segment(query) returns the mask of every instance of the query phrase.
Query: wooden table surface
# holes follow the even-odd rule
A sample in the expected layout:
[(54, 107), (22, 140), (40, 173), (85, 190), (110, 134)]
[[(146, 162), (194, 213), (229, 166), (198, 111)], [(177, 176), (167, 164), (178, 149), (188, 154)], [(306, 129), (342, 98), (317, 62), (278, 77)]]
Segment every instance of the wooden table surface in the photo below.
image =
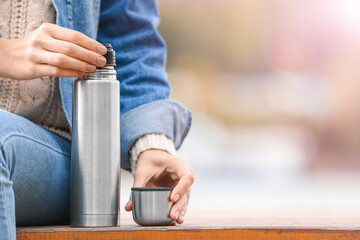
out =
[(360, 239), (360, 216), (355, 214), (303, 214), (299, 213), (295, 214), (272, 214), (256, 213), (250, 214), (218, 213), (214, 215), (209, 213), (193, 213), (186, 217), (186, 223), (182, 225), (161, 227), (142, 227), (135, 224), (131, 219), (130, 215), (121, 218), (121, 227), (97, 228), (74, 228), (67, 226), (25, 227), (17, 228), (17, 240), (68, 240), (72, 239), (81, 240), (92, 240), (103, 239), (107, 240), (116, 239), (184, 239), (188, 240), (195, 239), (251, 239), (268, 240), (297, 239), (302, 240), (353, 239)]

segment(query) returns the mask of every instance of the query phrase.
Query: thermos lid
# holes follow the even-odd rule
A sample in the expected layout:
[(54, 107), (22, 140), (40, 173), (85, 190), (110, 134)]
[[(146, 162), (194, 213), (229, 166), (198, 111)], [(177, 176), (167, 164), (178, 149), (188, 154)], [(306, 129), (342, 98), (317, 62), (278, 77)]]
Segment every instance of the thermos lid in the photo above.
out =
[(115, 52), (113, 49), (111, 44), (107, 43), (103, 43), (103, 44), (107, 49), (107, 53), (103, 56), (105, 57), (107, 62), (105, 66), (114, 66), (116, 65)]

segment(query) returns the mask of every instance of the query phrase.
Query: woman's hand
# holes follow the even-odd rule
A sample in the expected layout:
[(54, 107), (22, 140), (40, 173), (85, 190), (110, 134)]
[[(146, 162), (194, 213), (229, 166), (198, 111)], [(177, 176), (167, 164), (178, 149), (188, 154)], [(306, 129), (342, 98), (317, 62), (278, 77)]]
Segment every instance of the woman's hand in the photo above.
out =
[(94, 72), (97, 66), (105, 66), (106, 60), (102, 55), (106, 53), (106, 49), (103, 45), (96, 41), (79, 32), (58, 26), (54, 24), (46, 23), (24, 37), (19, 39), (0, 39), (0, 76), (20, 80), (30, 79), (47, 76), (72, 77), (76, 77), (82, 75), (86, 72)]
[[(174, 203), (170, 211), (170, 217), (178, 223), (180, 224), (184, 222), (183, 218), (184, 218), (189, 200), (191, 187), (194, 181), (194, 176), (193, 171), (185, 161), (170, 154), (164, 151), (158, 150), (146, 150), (139, 156), (134, 177), (134, 182), (133, 187), (174, 187), (173, 191), (170, 193), (169, 200)], [(125, 207), (127, 211), (132, 211), (132, 203), (131, 198)]]

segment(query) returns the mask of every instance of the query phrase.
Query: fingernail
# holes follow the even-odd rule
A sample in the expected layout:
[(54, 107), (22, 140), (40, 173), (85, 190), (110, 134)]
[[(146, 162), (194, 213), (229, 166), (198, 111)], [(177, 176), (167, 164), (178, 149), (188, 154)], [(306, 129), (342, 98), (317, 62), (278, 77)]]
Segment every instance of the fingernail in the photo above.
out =
[(98, 45), (97, 48), (98, 52), (103, 55), (104, 54), (107, 52), (107, 48), (106, 47), (102, 45)]
[(179, 194), (176, 194), (174, 198), (174, 202), (177, 202), (179, 200), (180, 196)]
[(184, 221), (183, 218), (184, 218), (184, 214), (181, 214), (180, 218), (183, 224)]
[(100, 66), (102, 66), (106, 64), (106, 59), (105, 58), (101, 56), (102, 57), (99, 56), (96, 60), (97, 64)]
[(86, 65), (86, 70), (89, 72), (94, 72), (96, 69), (96, 67), (92, 65)]
[(180, 213), (179, 212), (178, 210), (175, 215), (176, 218), (174, 219), (178, 219)]

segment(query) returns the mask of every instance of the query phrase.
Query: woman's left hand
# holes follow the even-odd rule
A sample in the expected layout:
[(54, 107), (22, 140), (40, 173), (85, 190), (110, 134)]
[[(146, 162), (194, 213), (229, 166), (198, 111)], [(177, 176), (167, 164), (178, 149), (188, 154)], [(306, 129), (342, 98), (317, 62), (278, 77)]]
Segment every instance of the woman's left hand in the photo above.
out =
[[(170, 211), (170, 217), (179, 224), (183, 223), (190, 196), (191, 186), (194, 181), (194, 175), (193, 171), (187, 163), (182, 159), (174, 156), (162, 150), (147, 150), (139, 155), (136, 167), (136, 170), (134, 174), (134, 180), (133, 187), (175, 187), (170, 194), (169, 200), (174, 203)], [(124, 208), (128, 211), (132, 210), (131, 198)]]

